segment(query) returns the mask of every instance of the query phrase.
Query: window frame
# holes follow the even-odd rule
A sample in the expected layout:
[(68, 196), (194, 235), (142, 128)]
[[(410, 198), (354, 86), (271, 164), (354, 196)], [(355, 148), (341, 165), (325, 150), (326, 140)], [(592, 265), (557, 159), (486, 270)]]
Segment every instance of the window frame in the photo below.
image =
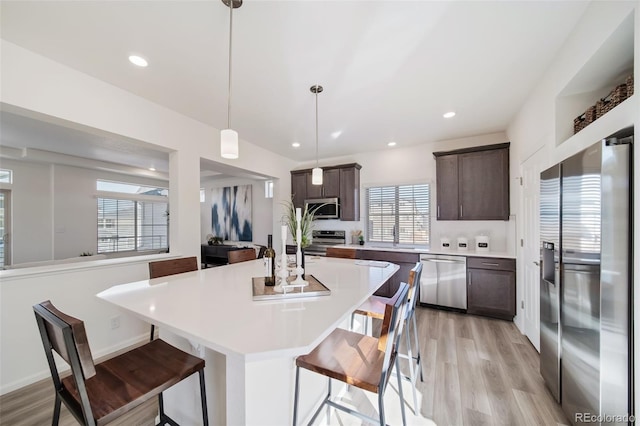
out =
[[(377, 244), (387, 244), (411, 246), (431, 246), (431, 206), (432, 184), (428, 182), (421, 183), (378, 185), (365, 188), (365, 212), (366, 216), (365, 231), (365, 238), (367, 242)], [(407, 201), (407, 196), (401, 193), (411, 191), (412, 195), (410, 203), (411, 213), (407, 213), (407, 204), (403, 205), (403, 200)], [(372, 213), (372, 199), (377, 196), (379, 204), (380, 213)], [(379, 218), (380, 237), (373, 238), (375, 224), (373, 218)], [(422, 222), (424, 235), (421, 239), (416, 232), (416, 226), (420, 226), (418, 222)], [(380, 194), (371, 194), (377, 190)], [(390, 221), (394, 225), (387, 225)], [(388, 237), (391, 231), (391, 238)], [(388, 204), (383, 207), (383, 203)], [(411, 228), (408, 232), (407, 227)]]

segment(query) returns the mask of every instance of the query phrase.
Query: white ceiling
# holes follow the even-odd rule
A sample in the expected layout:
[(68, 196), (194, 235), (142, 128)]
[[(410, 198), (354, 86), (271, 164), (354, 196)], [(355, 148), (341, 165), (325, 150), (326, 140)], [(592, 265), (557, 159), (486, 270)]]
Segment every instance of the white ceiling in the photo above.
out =
[[(299, 161), (315, 159), (315, 103), (309, 87), (317, 82), (326, 89), (319, 97), (319, 157), (331, 157), (387, 148), (388, 141), (396, 141), (398, 147), (433, 141), (503, 131), (553, 59), (585, 9), (586, 1), (256, 1), (245, 0), (243, 7), (234, 10), (232, 128), (238, 130), (241, 138)], [(1, 1), (2, 38), (213, 126), (226, 128), (229, 10), (220, 0), (198, 1)], [(136, 68), (126, 60), (134, 52), (148, 58), (149, 68)], [(456, 110), (456, 118), (445, 120), (441, 115), (448, 110)], [(296, 150), (290, 146), (295, 140), (303, 145)], [(330, 135), (338, 130), (342, 132), (336, 140)]]

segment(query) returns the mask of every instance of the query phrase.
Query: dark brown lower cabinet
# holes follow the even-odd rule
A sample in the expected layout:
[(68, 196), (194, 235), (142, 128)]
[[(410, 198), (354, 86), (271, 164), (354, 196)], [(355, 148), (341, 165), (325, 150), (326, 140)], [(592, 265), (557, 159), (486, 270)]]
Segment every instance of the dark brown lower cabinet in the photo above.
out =
[(515, 259), (467, 257), (467, 313), (487, 316), (510, 320), (515, 316), (516, 308), (515, 267)]
[(416, 264), (419, 260), (419, 254), (398, 252), (370, 250), (358, 250), (357, 255), (359, 259), (366, 260), (386, 261), (397, 264), (400, 268), (389, 280), (374, 293), (374, 295), (385, 297), (391, 297), (397, 290), (401, 282), (408, 282), (409, 276), (409, 272)]

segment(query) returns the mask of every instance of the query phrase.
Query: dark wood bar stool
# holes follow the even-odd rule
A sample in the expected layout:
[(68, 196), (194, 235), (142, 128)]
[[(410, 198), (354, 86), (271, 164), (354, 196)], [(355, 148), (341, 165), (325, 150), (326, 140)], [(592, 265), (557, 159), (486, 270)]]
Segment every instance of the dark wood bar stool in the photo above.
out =
[[(173, 259), (159, 261), (149, 262), (148, 266), (149, 270), (149, 277), (150, 279), (163, 277), (187, 272), (198, 271), (197, 256), (183, 258)], [(153, 340), (155, 336), (155, 327), (152, 323), (150, 330), (150, 340)]]
[[(197, 372), (199, 376), (203, 419), (203, 424), (208, 426), (208, 418), (204, 377), (205, 361), (182, 351), (158, 339), (98, 364), (94, 364), (83, 322), (60, 311), (53, 306), (49, 300), (33, 306), (41, 337), (54, 385), (56, 394), (52, 424), (58, 425), (62, 401), (79, 423), (86, 425), (103, 425), (112, 421), (161, 393), (170, 387)], [(53, 350), (65, 360), (71, 369), (72, 375), (60, 379), (54, 358)], [(165, 414), (161, 405), (159, 426), (167, 424), (176, 425), (175, 421)]]
[(255, 249), (251, 248), (243, 249), (228, 251), (228, 258), (229, 264), (232, 264), (246, 261), (255, 260), (256, 258), (256, 254)]
[[(408, 284), (409, 284), (408, 305), (406, 310), (404, 320), (405, 326), (403, 333), (405, 337), (406, 347), (406, 352), (398, 352), (398, 357), (408, 360), (409, 370), (409, 376), (402, 376), (412, 383), (413, 390), (414, 409), (416, 413), (418, 409), (416, 382), (419, 372), (420, 380), (424, 382), (421, 364), (421, 359), (417, 325), (415, 313), (422, 270), (422, 263), (417, 262), (415, 267), (410, 270)], [(352, 321), (351, 328), (354, 329), (354, 317), (356, 314), (377, 319), (383, 319), (384, 315), (384, 310), (388, 299), (380, 296), (370, 296), (352, 315)], [(413, 345), (410, 334), (413, 325)]]
[(342, 258), (351, 259), (356, 259), (356, 250), (352, 249), (337, 247), (328, 247), (326, 250), (326, 257)]
[[(314, 414), (309, 424), (313, 423), (325, 404), (361, 418), (367, 421), (385, 425), (384, 394), (394, 364), (396, 368), (403, 426), (406, 422), (400, 372), (398, 362), (397, 349), (404, 322), (409, 286), (405, 283), (401, 283), (396, 293), (385, 306), (381, 335), (377, 338), (339, 328), (335, 330), (307, 355), (299, 356), (296, 360), (296, 371), (293, 422), (293, 426), (297, 424), (300, 372), (302, 368), (328, 377), (328, 390), (325, 398)], [(378, 420), (341, 404), (331, 399), (331, 382), (332, 378), (378, 395)]]

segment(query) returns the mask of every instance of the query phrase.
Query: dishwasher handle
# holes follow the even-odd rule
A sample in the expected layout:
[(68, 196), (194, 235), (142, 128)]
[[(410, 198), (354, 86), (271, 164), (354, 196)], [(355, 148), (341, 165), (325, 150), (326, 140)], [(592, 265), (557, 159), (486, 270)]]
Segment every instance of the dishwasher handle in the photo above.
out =
[(424, 258), (420, 260), (423, 261), (424, 261), (436, 263), (464, 263), (467, 261), (463, 260), (459, 260), (441, 259), (428, 258)]

